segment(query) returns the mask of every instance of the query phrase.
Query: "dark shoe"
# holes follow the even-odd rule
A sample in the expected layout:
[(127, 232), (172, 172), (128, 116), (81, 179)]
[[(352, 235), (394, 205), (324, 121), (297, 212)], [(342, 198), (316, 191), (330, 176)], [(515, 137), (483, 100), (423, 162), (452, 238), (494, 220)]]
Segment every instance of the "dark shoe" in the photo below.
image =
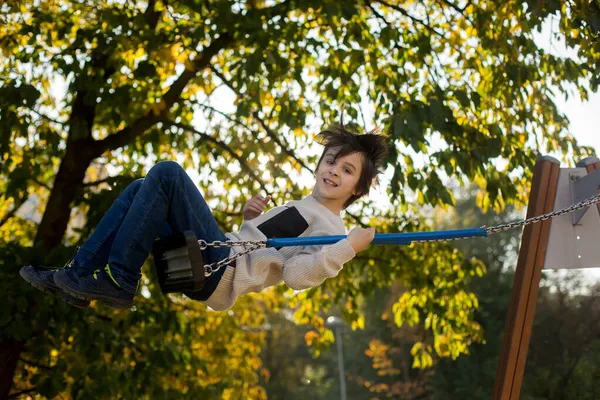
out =
[(67, 303), (79, 308), (84, 308), (89, 307), (90, 301), (80, 299), (67, 294), (56, 285), (53, 279), (54, 274), (58, 271), (58, 269), (44, 266), (35, 267), (31, 266), (25, 266), (20, 269), (20, 274), (22, 278), (34, 287), (42, 291), (42, 292), (56, 296), (60, 298)]
[(108, 265), (103, 268), (96, 270), (92, 273), (80, 276), (71, 269), (64, 269), (56, 272), (53, 278), (57, 286), (65, 292), (74, 297), (87, 301), (98, 300), (114, 308), (121, 309), (130, 309), (133, 305), (133, 301), (134, 293), (130, 293), (121, 288), (112, 276)]

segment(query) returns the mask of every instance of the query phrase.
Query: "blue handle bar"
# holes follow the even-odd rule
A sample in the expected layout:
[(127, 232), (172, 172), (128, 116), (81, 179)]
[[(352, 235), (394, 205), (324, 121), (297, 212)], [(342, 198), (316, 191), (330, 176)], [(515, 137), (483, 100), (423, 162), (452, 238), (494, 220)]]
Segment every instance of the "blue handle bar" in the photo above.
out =
[[(473, 228), (469, 229), (423, 232), (403, 233), (381, 234), (376, 234), (372, 244), (392, 244), (407, 245), (412, 243), (412, 241), (429, 240), (440, 240), (471, 237), (487, 237), (488, 235), (485, 228)], [(331, 235), (329, 236), (313, 236), (293, 238), (275, 238), (267, 239), (266, 247), (275, 247), (298, 246), (313, 245), (332, 244), (344, 239), (348, 236), (344, 235)]]

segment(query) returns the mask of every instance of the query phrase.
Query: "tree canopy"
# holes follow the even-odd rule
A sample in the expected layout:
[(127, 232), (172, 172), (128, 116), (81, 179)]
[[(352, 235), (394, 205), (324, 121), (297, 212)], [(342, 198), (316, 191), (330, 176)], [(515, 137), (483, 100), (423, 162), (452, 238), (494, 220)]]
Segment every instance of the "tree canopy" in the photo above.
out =
[[(568, 132), (568, 121), (555, 106), (553, 91), (585, 98), (600, 85), (599, 1), (466, 1), (427, 0), (404, 3), (390, 0), (358, 1), (230, 1), (204, 0), (125, 2), (8, 0), (0, 8), (0, 291), (9, 295), (0, 315), (0, 393), (7, 393), (14, 380), (14, 392), (33, 390), (48, 397), (61, 391), (84, 397), (92, 389), (106, 397), (151, 397), (160, 393), (263, 397), (258, 374), (267, 374), (256, 357), (265, 338), (260, 329), (264, 312), (292, 306), (296, 321), (318, 328), (305, 338), (317, 350), (334, 338), (323, 322), (323, 313), (337, 305), (355, 328), (365, 325), (359, 306), (375, 289), (400, 282), (406, 289), (392, 307), (396, 324), (423, 324), (431, 336), (413, 347), (414, 366), (427, 367), (435, 356), (455, 358), (483, 336), (473, 314), (479, 302), (468, 286), (470, 277), (483, 274), (485, 267), (446, 244), (372, 248), (352, 261), (337, 278), (307, 292), (291, 293), (283, 287), (243, 299), (228, 313), (218, 314), (176, 296), (161, 297), (149, 267), (135, 312), (116, 313), (98, 306), (86, 312), (72, 309), (36, 292), (18, 279), (19, 266), (28, 263), (61, 263), (72, 253), (72, 246), (84, 240), (117, 195), (131, 180), (144, 176), (148, 163), (179, 158), (184, 166), (204, 174), (199, 184), (224, 231), (239, 227), (243, 203), (259, 189), (273, 195), (277, 206), (309, 192), (297, 182), (300, 174), (312, 174), (317, 155), (305, 152), (321, 125), (339, 120), (344, 103), (348, 121), (365, 128), (382, 126), (393, 146), (387, 163), (392, 175), (387, 192), (392, 208), (380, 211), (367, 200), (349, 209), (348, 223), (374, 226), (380, 233), (430, 229), (422, 211), (424, 205), (452, 206), (455, 200), (446, 182), (477, 183), (481, 189), (481, 207), (499, 207), (526, 199), (533, 163), (539, 154), (554, 151), (569, 159), (590, 154), (592, 149), (580, 148)], [(558, 37), (579, 53), (576, 59), (556, 57), (535, 43), (534, 34), (548, 18), (558, 19)], [(222, 93), (232, 96), (234, 111), (225, 111)], [(90, 384), (84, 377), (110, 377)]]

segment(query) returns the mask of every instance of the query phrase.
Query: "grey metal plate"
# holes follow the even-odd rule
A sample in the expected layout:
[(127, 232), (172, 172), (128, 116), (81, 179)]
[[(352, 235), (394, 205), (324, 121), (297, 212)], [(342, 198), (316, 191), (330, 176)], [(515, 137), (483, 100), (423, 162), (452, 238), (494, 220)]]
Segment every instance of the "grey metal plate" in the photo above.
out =
[[(559, 269), (568, 268), (572, 269), (587, 268), (600, 268), (600, 215), (596, 206), (590, 206), (576, 225), (572, 225), (572, 214), (565, 214), (552, 219), (550, 234), (545, 260), (544, 269)], [(572, 204), (572, 200), (574, 196), (572, 182), (574, 178), (587, 176), (586, 168), (561, 168), (560, 170), (554, 210), (558, 210), (567, 207)]]

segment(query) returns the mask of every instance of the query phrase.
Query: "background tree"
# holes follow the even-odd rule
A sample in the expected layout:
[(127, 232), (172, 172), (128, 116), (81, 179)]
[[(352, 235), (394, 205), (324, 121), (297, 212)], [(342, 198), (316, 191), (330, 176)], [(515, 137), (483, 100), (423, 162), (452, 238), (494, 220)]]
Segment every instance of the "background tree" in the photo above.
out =
[(542, 397), (548, 399), (592, 399), (600, 397), (600, 390), (593, 382), (600, 372), (600, 324), (597, 317), (600, 313), (600, 282), (590, 285), (589, 280), (583, 277), (582, 271), (575, 270), (560, 274), (549, 272), (545, 278), (545, 286), (541, 292), (536, 307), (536, 312), (531, 340), (533, 344), (529, 349), (523, 388), (524, 398), (532, 399)]
[[(276, 305), (283, 289), (240, 301), (231, 314), (213, 315), (201, 306), (159, 296), (152, 280), (145, 281), (141, 291), (147, 295), (135, 313), (113, 316), (110, 310), (73, 311), (34, 292), (18, 279), (19, 266), (30, 262), (59, 263), (67, 258), (73, 245), (84, 240), (90, 229), (76, 231), (73, 216), (90, 210), (98, 218), (125, 183), (145, 174), (147, 164), (179, 156), (183, 165), (203, 173), (200, 184), (225, 231), (239, 226), (241, 208), (248, 197), (260, 189), (274, 196), (277, 206), (308, 192), (296, 182), (299, 173), (311, 173), (316, 154), (302, 154), (323, 121), (337, 120), (343, 102), (351, 119), (361, 125), (382, 125), (395, 144), (388, 160), (392, 175), (388, 193), (394, 209), (388, 213), (358, 204), (348, 213), (356, 224), (375, 223), (380, 231), (427, 229), (419, 214), (422, 205), (453, 205), (453, 197), (442, 181), (449, 176), (462, 183), (475, 182), (485, 190), (483, 204), (498, 206), (525, 199), (532, 165), (539, 152), (556, 151), (575, 156), (590, 154), (567, 135), (568, 122), (553, 104), (551, 87), (567, 94), (575, 83), (582, 98), (598, 87), (598, 2), (569, 2), (561, 5), (533, 2), (460, 2), (429, 0), (407, 4), (383, 0), (352, 2), (299, 0), (237, 2), (210, 0), (202, 1), (92, 2), (10, 0), (0, 6), (0, 165), (1, 290), (9, 299), (0, 316), (0, 396), (6, 396), (12, 384), (49, 396), (61, 390), (81, 397), (95, 385), (83, 384), (73, 365), (85, 365), (86, 376), (116, 376), (129, 384), (96, 386), (108, 397), (148, 396), (161, 391), (198, 394), (210, 391), (228, 396), (241, 393), (259, 396), (257, 369), (240, 361), (257, 355), (265, 335), (239, 330), (240, 326), (262, 324), (261, 308)], [(336, 280), (291, 298), (297, 322), (311, 323), (321, 332), (310, 338), (316, 349), (330, 341), (318, 312), (334, 303), (343, 305), (345, 317), (358, 328), (365, 322), (357, 307), (364, 296), (397, 280), (409, 289), (393, 306), (395, 323), (421, 323), (420, 315), (438, 316), (440, 323), (429, 327), (437, 344), (449, 339), (443, 348), (416, 343), (416, 358), (422, 366), (428, 365), (434, 353), (455, 357), (482, 335), (472, 313), (478, 303), (466, 286), (466, 278), (477, 273), (479, 265), (467, 262), (448, 245), (428, 245), (380, 251), (387, 262), (354, 261)], [(560, 33), (569, 46), (579, 46), (579, 60), (556, 58), (536, 46), (532, 34), (550, 14), (560, 17)], [(158, 366), (149, 349), (180, 357), (177, 369), (168, 362), (153, 381), (141, 365)], [(235, 111), (223, 111), (221, 93), (232, 95)], [(114, 351), (124, 355), (122, 365), (98, 356)], [(365, 120), (362, 100), (374, 106), (374, 117)], [(242, 346), (220, 342), (218, 337), (238, 338)], [(232, 369), (229, 374), (215, 374), (220, 362)], [(197, 343), (204, 344), (186, 356), (184, 350)], [(131, 337), (139, 343), (140, 352), (132, 352)]]

